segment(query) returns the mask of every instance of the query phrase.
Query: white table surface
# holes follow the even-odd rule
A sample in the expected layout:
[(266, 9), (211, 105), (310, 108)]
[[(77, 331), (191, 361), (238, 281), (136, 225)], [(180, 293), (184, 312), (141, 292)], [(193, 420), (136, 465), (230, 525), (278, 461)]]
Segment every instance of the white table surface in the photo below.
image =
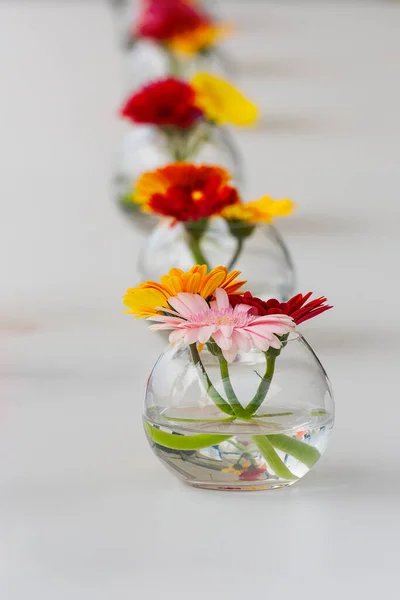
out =
[(231, 494), (195, 490), (180, 484), (152, 455), (141, 429), (141, 407), (146, 377), (161, 348), (158, 338), (122, 313), (120, 298), (127, 287), (137, 282), (135, 258), (143, 239), (110, 202), (109, 186), (113, 157), (121, 133), (115, 117), (124, 84), (123, 60), (117, 46), (113, 16), (107, 3), (93, 0), (1, 0), (0, 5), (0, 263), (1, 397), (0, 420), (0, 597), (5, 600), (132, 600), (276, 597), (281, 599), (398, 597), (400, 467), (399, 436), (399, 356), (400, 84), (400, 2), (234, 2), (221, 4), (220, 11), (241, 25), (237, 35), (226, 46), (241, 66), (240, 84), (261, 103), (266, 118), (262, 130), (237, 134), (249, 175), (251, 195), (289, 195), (299, 204), (295, 216), (279, 224), (298, 265), (300, 290), (326, 294), (336, 309), (303, 327), (330, 375), (336, 393), (337, 421), (328, 451), (312, 473), (290, 489), (275, 492)]

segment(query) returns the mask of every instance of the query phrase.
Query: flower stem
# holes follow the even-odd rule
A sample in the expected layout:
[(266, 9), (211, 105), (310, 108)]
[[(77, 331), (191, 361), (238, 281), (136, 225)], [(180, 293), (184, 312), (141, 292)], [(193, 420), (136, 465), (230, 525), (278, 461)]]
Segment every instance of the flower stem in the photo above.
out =
[(231, 438), (231, 435), (206, 434), (192, 435), (178, 435), (165, 432), (152, 426), (145, 421), (144, 426), (146, 432), (149, 438), (155, 443), (167, 448), (186, 451), (191, 450), (196, 450), (216, 445)]
[(166, 51), (168, 62), (169, 75), (173, 76), (177, 78), (183, 78), (184, 74), (181, 68), (181, 64), (179, 60), (174, 52), (169, 50), (166, 50)]
[(205, 264), (207, 267), (208, 272), (210, 267), (202, 251), (200, 244), (200, 240), (189, 232), (188, 233), (188, 244), (191, 252), (196, 264), (201, 265)]
[(186, 160), (186, 156), (185, 154), (179, 146), (176, 146), (173, 151), (172, 154), (174, 162), (183, 162)]
[(242, 237), (237, 237), (236, 239), (237, 243), (235, 252), (228, 266), (228, 271), (231, 271), (234, 266), (239, 258), (243, 249), (243, 243), (244, 241)]
[(286, 480), (293, 480), (298, 479), (287, 467), (281, 459), (275, 450), (273, 446), (269, 440), (269, 436), (252, 436), (259, 449), (262, 455), (268, 464), (279, 478)]
[(247, 418), (251, 416), (256, 412), (263, 402), (269, 390), (275, 370), (275, 362), (280, 353), (280, 349), (275, 349), (271, 347), (265, 354), (266, 358), (266, 369), (256, 392), (253, 398), (245, 410)]
[(218, 358), (220, 367), (220, 371), (223, 384), (226, 395), (229, 402), (233, 410), (238, 417), (247, 417), (246, 412), (237, 397), (233, 389), (230, 377), (228, 364), (222, 353), (218, 353)]
[(200, 130), (200, 134), (196, 137), (194, 134), (194, 140), (191, 145), (192, 146), (188, 145), (187, 152), (186, 160), (193, 160), (200, 150), (203, 144), (207, 143), (210, 138), (208, 130), (204, 127)]
[(284, 452), (292, 456), (310, 468), (312, 468), (321, 456), (319, 450), (300, 440), (295, 439), (283, 434), (272, 434), (267, 436), (269, 441), (275, 448)]
[(234, 411), (228, 403), (219, 393), (214, 387), (206, 371), (202, 362), (195, 342), (189, 345), (189, 347), (193, 363), (199, 369), (201, 377), (200, 378), (202, 382), (204, 388), (207, 393), (212, 400), (221, 411), (229, 415), (235, 415)]

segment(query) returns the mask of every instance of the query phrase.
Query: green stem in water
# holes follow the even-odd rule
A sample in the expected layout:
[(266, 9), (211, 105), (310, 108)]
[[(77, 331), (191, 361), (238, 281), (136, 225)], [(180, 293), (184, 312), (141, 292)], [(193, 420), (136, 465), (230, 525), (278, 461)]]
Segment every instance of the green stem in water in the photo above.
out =
[(223, 418), (207, 419), (191, 419), (187, 418), (171, 417), (163, 414), (163, 418), (169, 421), (176, 422), (181, 423), (179, 422), (188, 423), (194, 423), (198, 424), (199, 422), (204, 423), (228, 423), (236, 420), (236, 416), (231, 416)]
[(243, 248), (244, 239), (240, 237), (237, 238), (236, 239), (236, 249), (234, 254), (228, 266), (228, 271), (231, 271), (238, 260), (240, 256), (243, 249)]
[(191, 450), (196, 450), (216, 445), (231, 438), (231, 435), (200, 434), (191, 436), (171, 434), (160, 430), (144, 422), (145, 431), (150, 439), (155, 443), (167, 448), (186, 451)]
[(265, 354), (266, 358), (266, 369), (256, 392), (253, 398), (245, 410), (247, 418), (251, 416), (256, 412), (263, 402), (269, 390), (275, 370), (275, 362), (280, 353), (280, 349), (275, 349), (271, 347)]
[(315, 448), (306, 443), (282, 434), (272, 434), (267, 436), (269, 441), (275, 448), (284, 452), (292, 456), (310, 468), (312, 468), (321, 456), (320, 452)]
[(237, 397), (234, 391), (230, 378), (228, 363), (220, 351), (219, 350), (218, 357), (219, 363), (221, 376), (225, 392), (228, 400), (231, 406), (237, 417), (246, 417), (246, 412)]
[(222, 396), (219, 393), (214, 387), (205, 369), (200, 357), (197, 347), (195, 343), (189, 345), (191, 355), (194, 365), (199, 369), (203, 386), (208, 395), (220, 410), (231, 416), (235, 415), (235, 412)]
[(259, 449), (262, 455), (268, 464), (279, 478), (286, 480), (296, 480), (297, 478), (287, 467), (281, 459), (275, 450), (272, 444), (269, 440), (269, 436), (252, 436)]

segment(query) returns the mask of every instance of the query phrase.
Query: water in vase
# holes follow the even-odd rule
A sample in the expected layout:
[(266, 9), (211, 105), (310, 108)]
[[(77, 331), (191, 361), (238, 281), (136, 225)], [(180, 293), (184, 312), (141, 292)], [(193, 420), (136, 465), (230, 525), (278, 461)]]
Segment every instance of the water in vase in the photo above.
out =
[(159, 459), (186, 483), (197, 487), (226, 490), (261, 490), (278, 488), (288, 486), (302, 478), (314, 465), (325, 451), (330, 430), (333, 424), (333, 417), (324, 410), (296, 410), (285, 407), (283, 411), (258, 416), (249, 421), (214, 419), (197, 420), (189, 418), (184, 409), (179, 409), (179, 416), (168, 409), (168, 415), (155, 409), (149, 411), (144, 420), (146, 433), (154, 452)]

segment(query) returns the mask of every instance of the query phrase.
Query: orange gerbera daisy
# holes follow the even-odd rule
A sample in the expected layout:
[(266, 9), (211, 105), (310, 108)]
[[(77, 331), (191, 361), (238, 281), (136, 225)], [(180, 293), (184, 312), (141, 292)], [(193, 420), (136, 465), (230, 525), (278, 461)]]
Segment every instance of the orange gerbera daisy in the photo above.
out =
[(142, 283), (136, 288), (128, 289), (123, 299), (125, 305), (129, 308), (126, 312), (140, 318), (161, 314), (163, 308), (169, 308), (168, 300), (181, 292), (185, 292), (199, 295), (206, 299), (213, 295), (217, 288), (223, 288), (228, 295), (237, 293), (246, 281), (237, 279), (241, 272), (237, 270), (230, 272), (223, 265), (212, 269), (208, 274), (206, 265), (196, 265), (186, 272), (176, 268), (172, 269), (157, 282), (149, 281)]
[(145, 211), (173, 218), (177, 222), (195, 221), (219, 214), (227, 206), (234, 205), (240, 201), (237, 189), (227, 184), (231, 178), (229, 173), (221, 167), (183, 163), (175, 163), (151, 172), (144, 173), (137, 182), (135, 193), (135, 201), (142, 205)]

